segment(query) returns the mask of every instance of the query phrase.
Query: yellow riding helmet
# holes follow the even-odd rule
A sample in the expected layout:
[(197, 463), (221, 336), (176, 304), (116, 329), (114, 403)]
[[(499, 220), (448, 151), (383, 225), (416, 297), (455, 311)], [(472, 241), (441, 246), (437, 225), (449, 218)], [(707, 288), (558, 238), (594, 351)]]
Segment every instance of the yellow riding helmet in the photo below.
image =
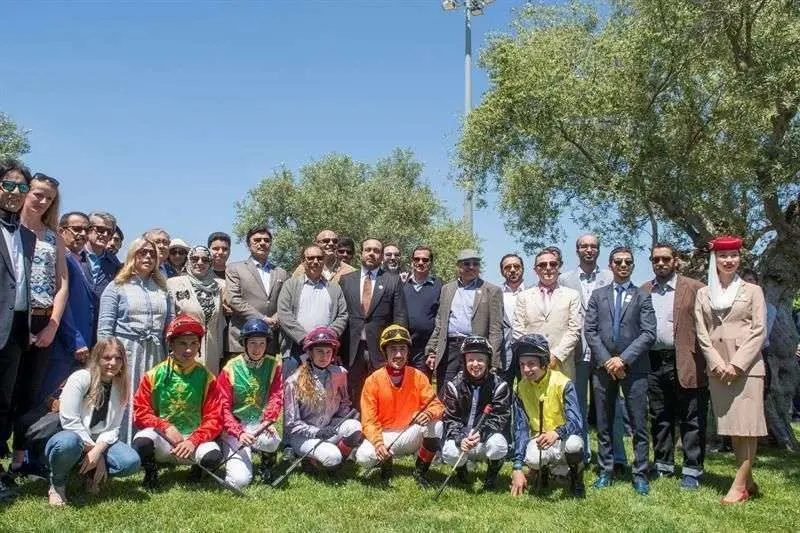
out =
[(410, 347), (412, 343), (410, 334), (407, 328), (398, 324), (391, 324), (384, 329), (380, 335), (379, 344), (381, 351), (383, 351), (386, 345), (393, 342), (405, 342)]

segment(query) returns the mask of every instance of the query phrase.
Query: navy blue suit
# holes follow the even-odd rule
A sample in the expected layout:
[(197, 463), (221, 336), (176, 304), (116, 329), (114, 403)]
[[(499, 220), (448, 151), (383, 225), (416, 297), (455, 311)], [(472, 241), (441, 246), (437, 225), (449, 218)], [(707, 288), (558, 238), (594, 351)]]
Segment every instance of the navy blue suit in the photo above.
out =
[[(614, 329), (615, 283), (593, 291), (587, 307), (584, 328), (586, 341), (591, 349), (594, 372), (592, 380), (596, 411), (598, 436), (598, 461), (601, 472), (613, 474), (612, 428), (615, 416), (616, 399), (621, 386), (632, 426), (634, 450), (633, 472), (634, 476), (645, 476), (648, 468), (649, 436), (646, 417), (647, 409), (647, 378), (650, 370), (649, 349), (656, 339), (656, 320), (650, 295), (630, 283), (622, 294), (621, 317), (616, 337)], [(620, 356), (625, 364), (626, 378), (617, 381), (607, 373), (603, 365), (613, 356)]]
[[(103, 292), (107, 286), (116, 276), (122, 266), (119, 260), (115, 255), (108, 253), (104, 253), (100, 259), (100, 269), (97, 281), (94, 280), (91, 270), (88, 256), (89, 251), (85, 249), (78, 254), (78, 260), (86, 281), (89, 285), (94, 296), (94, 305), (95, 309), (99, 309), (99, 303)], [(95, 313), (95, 318), (93, 326), (93, 332), (91, 336), (91, 346), (96, 342), (97, 320), (97, 313)]]
[(56, 336), (53, 342), (53, 349), (49, 365), (41, 387), (40, 399), (44, 399), (47, 395), (51, 394), (72, 371), (78, 368), (80, 364), (74, 357), (75, 351), (85, 347), (91, 349), (95, 342), (97, 318), (97, 304), (92, 285), (85, 275), (81, 264), (76, 256), (67, 251), (66, 256), (66, 262), (68, 274), (69, 292), (68, 298)]

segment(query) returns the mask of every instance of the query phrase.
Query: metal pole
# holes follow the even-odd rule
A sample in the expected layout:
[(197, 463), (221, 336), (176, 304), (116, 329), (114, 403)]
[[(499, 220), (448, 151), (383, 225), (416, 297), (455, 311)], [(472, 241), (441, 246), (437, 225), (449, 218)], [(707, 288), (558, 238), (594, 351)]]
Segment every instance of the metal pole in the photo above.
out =
[[(467, 0), (465, 3), (465, 86), (464, 103), (465, 107), (464, 120), (465, 122), (471, 110), (472, 104), (471, 70), (472, 62), (471, 21), (471, 17), (470, 8), (473, 0)], [(464, 203), (464, 222), (465, 228), (471, 235), (473, 232), (473, 183), (470, 176), (466, 175), (464, 177), (465, 196)]]

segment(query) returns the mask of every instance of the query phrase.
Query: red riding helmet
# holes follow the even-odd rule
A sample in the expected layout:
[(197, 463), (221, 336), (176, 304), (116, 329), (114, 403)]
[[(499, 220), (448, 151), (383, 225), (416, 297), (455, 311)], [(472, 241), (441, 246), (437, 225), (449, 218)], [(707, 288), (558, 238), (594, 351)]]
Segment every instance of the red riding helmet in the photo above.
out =
[(202, 338), (205, 333), (205, 328), (202, 323), (193, 316), (187, 313), (179, 313), (172, 321), (167, 328), (166, 337), (166, 341), (169, 342), (175, 337), (183, 335), (192, 334)]

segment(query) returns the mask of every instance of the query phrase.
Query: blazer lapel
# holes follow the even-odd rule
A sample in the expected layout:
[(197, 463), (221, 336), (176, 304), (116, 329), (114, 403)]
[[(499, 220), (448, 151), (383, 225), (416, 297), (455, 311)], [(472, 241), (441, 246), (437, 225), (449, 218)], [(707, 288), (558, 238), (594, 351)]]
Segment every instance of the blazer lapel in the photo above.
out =
[(8, 250), (8, 245), (6, 242), (4, 232), (0, 231), (0, 255), (3, 259), (7, 266), (8, 271), (12, 274), (12, 277), (14, 277), (15, 270)]
[(368, 311), (364, 317), (366, 318), (371, 315), (381, 298), (384, 291), (383, 276), (383, 270), (379, 269), (376, 275), (375, 279), (373, 283), (373, 288), (369, 306)]
[(479, 279), (476, 287), (474, 300), (473, 303), (473, 307), (472, 318), (474, 319), (482, 299), (483, 299), (483, 290), (482, 288), (484, 284), (483, 280)]
[(630, 284), (624, 294), (622, 304), (621, 310), (620, 321), (623, 319), (632, 301), (636, 291), (634, 285)]
[(247, 259), (245, 262), (245, 266), (251, 274), (256, 284), (264, 295), (264, 298), (267, 299), (267, 294), (266, 289), (263, 284), (262, 279), (256, 267), (251, 259)]

